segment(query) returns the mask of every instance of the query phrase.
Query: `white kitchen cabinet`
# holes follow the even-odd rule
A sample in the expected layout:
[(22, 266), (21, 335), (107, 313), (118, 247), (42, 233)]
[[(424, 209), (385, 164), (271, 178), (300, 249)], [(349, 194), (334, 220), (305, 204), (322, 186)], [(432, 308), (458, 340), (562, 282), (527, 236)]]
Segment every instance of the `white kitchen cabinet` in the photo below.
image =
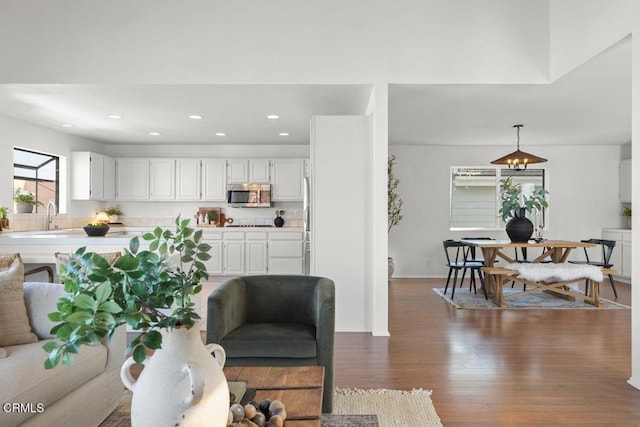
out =
[(267, 274), (268, 270), (267, 245), (267, 232), (246, 232), (245, 249), (246, 265), (245, 274), (251, 275), (254, 274)]
[(120, 158), (116, 160), (116, 199), (126, 201), (149, 200), (150, 188), (150, 160), (142, 158)]
[(275, 232), (269, 233), (269, 267), (268, 265), (269, 274), (303, 274), (303, 233), (298, 231), (284, 231), (282, 232)]
[(270, 184), (270, 161), (267, 159), (249, 159), (249, 182), (259, 184)]
[(262, 183), (266, 184), (270, 183), (270, 163), (268, 159), (229, 159), (227, 162), (227, 183), (232, 184), (254, 183), (257, 184)]
[(613, 250), (611, 260), (614, 269), (618, 272), (618, 276), (627, 279), (631, 279), (631, 230), (621, 229), (604, 229), (602, 233), (602, 238), (608, 240), (612, 240), (616, 241), (616, 245)]
[(240, 275), (244, 274), (245, 268), (245, 240), (244, 232), (224, 232), (223, 237), (224, 241), (223, 246), (223, 274), (228, 275)]
[(272, 188), (272, 201), (302, 201), (303, 195), (303, 181), (305, 170), (305, 164), (304, 159), (273, 159), (272, 164), (271, 180)]
[(211, 279), (211, 276), (223, 274), (223, 236), (221, 232), (204, 232), (203, 235), (202, 241), (210, 245), (211, 247), (209, 254), (211, 258), (204, 262)]
[(202, 160), (202, 199), (208, 201), (226, 201), (227, 165), (227, 161), (224, 159), (208, 158)]
[(115, 159), (107, 156), (103, 156), (103, 200), (111, 201), (115, 200), (116, 188), (115, 186), (116, 182), (116, 174)]
[(114, 159), (102, 154), (87, 152), (71, 152), (71, 198), (74, 200), (114, 200), (115, 169), (114, 164)]
[(619, 198), (621, 203), (631, 203), (632, 199), (631, 193), (632, 189), (631, 172), (631, 159), (629, 159), (620, 161), (619, 170)]
[(190, 158), (188, 159), (176, 159), (176, 200), (200, 200), (201, 196), (201, 160)]
[(160, 159), (150, 159), (150, 200), (175, 200), (176, 196), (175, 189), (175, 184), (176, 180), (175, 173), (175, 159), (162, 158)]

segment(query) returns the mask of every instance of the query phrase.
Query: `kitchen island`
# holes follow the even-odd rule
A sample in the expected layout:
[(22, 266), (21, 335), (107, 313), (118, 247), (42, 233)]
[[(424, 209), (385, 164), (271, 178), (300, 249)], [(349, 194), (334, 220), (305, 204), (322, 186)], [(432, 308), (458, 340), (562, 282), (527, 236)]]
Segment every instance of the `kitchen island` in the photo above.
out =
[[(303, 234), (301, 227), (195, 227), (203, 230), (203, 240), (212, 246), (210, 253), (211, 259), (206, 262), (210, 276), (227, 276), (247, 274), (303, 274)], [(153, 231), (154, 227), (112, 227), (105, 237), (88, 237), (82, 228), (44, 231), (16, 232), (0, 232), (0, 253), (20, 253), (25, 264), (55, 264), (55, 252), (71, 253), (84, 246), (88, 251), (99, 252), (107, 252), (124, 251), (133, 237), (140, 236), (140, 249), (149, 247), (141, 236), (145, 232)]]

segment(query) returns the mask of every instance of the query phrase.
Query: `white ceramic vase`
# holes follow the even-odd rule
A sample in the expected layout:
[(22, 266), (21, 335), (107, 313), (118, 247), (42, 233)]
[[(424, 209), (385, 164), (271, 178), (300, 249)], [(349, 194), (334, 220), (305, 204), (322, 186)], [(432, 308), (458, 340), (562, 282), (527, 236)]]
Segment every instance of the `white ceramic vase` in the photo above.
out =
[[(162, 330), (163, 339), (162, 347), (144, 361), (144, 368), (137, 381), (131, 376), (130, 368), (135, 362), (131, 356), (126, 360), (121, 369), (121, 377), (124, 384), (133, 394), (131, 409), (131, 427), (194, 426), (225, 427), (227, 422), (229, 409), (229, 391), (226, 379), (222, 370), (226, 356), (222, 347), (216, 344), (204, 345), (201, 340), (199, 324), (189, 328), (176, 328), (170, 331)], [(215, 359), (210, 353), (215, 352)]]

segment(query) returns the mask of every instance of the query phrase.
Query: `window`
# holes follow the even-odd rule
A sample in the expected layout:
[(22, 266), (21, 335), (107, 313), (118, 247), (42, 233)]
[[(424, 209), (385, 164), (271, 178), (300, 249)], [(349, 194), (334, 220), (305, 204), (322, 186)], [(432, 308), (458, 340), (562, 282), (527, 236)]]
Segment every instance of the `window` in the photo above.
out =
[(44, 207), (36, 205), (35, 212), (43, 212), (49, 201), (52, 200), (56, 205), (57, 211), (59, 204), (59, 165), (60, 161), (59, 157), (52, 155), (14, 147), (14, 192), (18, 189), (31, 192), (36, 195), (36, 200), (41, 203)]
[[(509, 177), (513, 178), (514, 183), (533, 183), (536, 190), (544, 188), (548, 190), (545, 175), (545, 169), (529, 169), (516, 171), (508, 169), (502, 169), (495, 167), (451, 167), (450, 208), (450, 230), (459, 230), (503, 229), (505, 225), (498, 214), (499, 206), (499, 181)], [(545, 224), (546, 210), (531, 219), (534, 225)]]

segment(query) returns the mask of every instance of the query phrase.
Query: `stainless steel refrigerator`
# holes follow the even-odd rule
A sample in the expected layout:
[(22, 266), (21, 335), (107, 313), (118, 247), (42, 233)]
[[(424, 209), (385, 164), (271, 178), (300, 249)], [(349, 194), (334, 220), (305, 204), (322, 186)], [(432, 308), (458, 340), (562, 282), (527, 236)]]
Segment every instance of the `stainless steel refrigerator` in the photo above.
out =
[(304, 275), (311, 275), (311, 237), (310, 210), (311, 199), (310, 188), (310, 181), (308, 177), (304, 177), (303, 186), (303, 259)]

